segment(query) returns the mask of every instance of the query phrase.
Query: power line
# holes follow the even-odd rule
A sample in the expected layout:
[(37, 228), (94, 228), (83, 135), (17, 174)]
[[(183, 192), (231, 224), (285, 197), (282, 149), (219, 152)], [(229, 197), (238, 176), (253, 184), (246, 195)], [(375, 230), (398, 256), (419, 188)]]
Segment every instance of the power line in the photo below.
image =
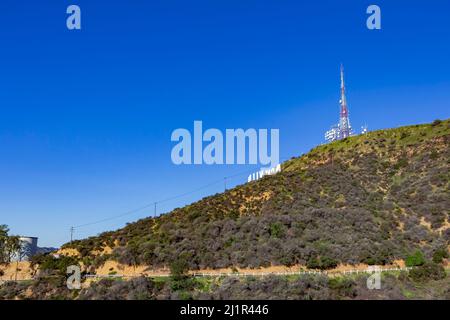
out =
[[(113, 216), (99, 220), (71, 227), (70, 229), (71, 237), (71, 241), (73, 240), (73, 236), (75, 229), (102, 223), (116, 219), (133, 214), (153, 206), (154, 208), (154, 218), (157, 214), (157, 205), (163, 203), (175, 200), (203, 190), (220, 183), (224, 183), (224, 188), (227, 192), (227, 182), (235, 178), (254, 172), (254, 169), (240, 172), (229, 176), (225, 176), (223, 179), (217, 180), (200, 187), (193, 190), (170, 197), (163, 199), (159, 201), (154, 201), (150, 203), (144, 205), (140, 207), (123, 213), (118, 215)], [(291, 159), (289, 158), (281, 158), (284, 159)]]
[[(121, 214), (95, 221), (71, 227), (71, 240), (73, 237), (74, 230), (80, 228), (93, 225), (98, 224), (130, 215), (153, 206), (154, 208), (154, 217), (157, 213), (157, 205), (163, 203), (175, 200), (203, 190), (215, 185), (224, 182), (221, 178), (220, 180), (216, 180), (212, 182), (200, 187), (190, 191), (166, 198), (159, 201), (154, 201), (150, 203), (144, 205), (138, 208), (125, 212)], [(243, 172), (242, 172), (223, 178), (226, 179), (231, 179), (253, 171), (254, 170), (248, 170)]]
[(115, 219), (132, 214), (138, 212), (142, 210), (150, 207), (154, 205), (155, 203), (156, 202), (152, 202), (152, 203), (144, 205), (144, 206), (134, 209), (118, 215), (109, 217), (101, 220), (96, 221), (89, 223), (84, 224), (73, 227), (75, 229), (100, 223), (109, 221)]
[(197, 192), (205, 189), (217, 184), (223, 180), (217, 180), (208, 184), (198, 188), (181, 194), (158, 201), (158, 203), (162, 203), (167, 202), (178, 199)]

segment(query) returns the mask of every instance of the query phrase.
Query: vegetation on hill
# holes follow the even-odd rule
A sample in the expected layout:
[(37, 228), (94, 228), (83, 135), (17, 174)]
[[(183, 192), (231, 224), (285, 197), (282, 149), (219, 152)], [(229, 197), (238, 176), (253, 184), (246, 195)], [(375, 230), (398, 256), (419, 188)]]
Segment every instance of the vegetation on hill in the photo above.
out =
[(404, 272), (397, 272), (382, 274), (380, 290), (368, 290), (367, 285), (367, 275), (359, 275), (335, 277), (329, 277), (322, 275), (247, 277), (243, 278), (233, 277), (188, 278), (183, 280), (171, 278), (150, 278), (140, 277), (129, 280), (119, 279), (103, 279), (79, 290), (69, 290), (65, 285), (64, 277), (40, 278), (36, 280), (27, 282), (8, 282), (0, 287), (0, 299), (54, 299), (103, 300), (125, 300), (210, 299), (228, 299), (241, 300), (264, 299), (290, 299), (305, 300), (342, 299), (346, 300), (355, 299), (450, 299), (450, 278), (444, 274), (441, 267), (436, 265), (425, 268), (418, 268), (416, 274)]
[[(142, 219), (119, 230), (66, 244), (63, 248), (73, 248), (78, 250), (85, 265), (99, 265), (106, 259), (113, 259), (123, 264), (160, 267), (172, 265), (182, 257), (190, 269), (237, 267), (259, 268), (274, 265), (306, 265), (311, 268), (327, 269), (343, 263), (387, 264), (397, 259), (405, 259), (413, 265), (420, 265), (424, 263), (421, 259), (441, 259), (448, 254), (450, 197), (449, 189), (450, 177), (450, 120), (438, 121), (429, 124), (375, 131), (317, 147), (301, 157), (291, 159), (282, 165), (283, 172), (235, 188), (224, 193), (214, 195), (156, 218)], [(114, 248), (112, 253), (97, 255), (106, 247)]]
[(5, 225), (0, 225), (0, 265), (10, 263), (15, 256), (21, 254), (21, 249), (19, 237), (15, 236), (9, 235), (9, 228)]

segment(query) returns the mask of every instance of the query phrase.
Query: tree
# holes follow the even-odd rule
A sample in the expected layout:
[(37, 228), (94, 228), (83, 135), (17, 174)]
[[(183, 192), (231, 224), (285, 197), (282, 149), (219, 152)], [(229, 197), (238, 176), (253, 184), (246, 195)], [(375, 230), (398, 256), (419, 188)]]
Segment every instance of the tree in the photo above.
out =
[(67, 268), (72, 265), (79, 265), (78, 259), (74, 257), (61, 255), (61, 256), (57, 258), (50, 254), (39, 254), (32, 257), (31, 262), (32, 266), (38, 265), (41, 272), (45, 272), (50, 275), (57, 275), (66, 276)]
[(192, 277), (190, 277), (188, 273), (189, 269), (189, 264), (187, 258), (188, 254), (182, 254), (170, 264), (170, 271), (171, 277), (170, 286), (173, 291), (186, 291), (190, 289), (194, 286), (194, 281), (192, 281)]
[(13, 258), (19, 254), (21, 250), (21, 246), (19, 237), (15, 236), (10, 236), (8, 227), (5, 225), (0, 225), (0, 264), (6, 264), (10, 263)]
[(181, 256), (170, 264), (170, 273), (173, 279), (177, 280), (186, 277), (189, 269), (189, 265), (187, 261), (184, 256)]

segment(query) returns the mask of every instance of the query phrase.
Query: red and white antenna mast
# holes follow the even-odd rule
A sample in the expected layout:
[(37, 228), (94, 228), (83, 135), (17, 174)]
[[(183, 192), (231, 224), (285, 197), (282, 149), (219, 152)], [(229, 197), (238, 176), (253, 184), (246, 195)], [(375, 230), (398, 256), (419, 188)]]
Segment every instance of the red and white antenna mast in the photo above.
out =
[(341, 78), (341, 88), (340, 109), (339, 134), (339, 139), (343, 139), (351, 135), (351, 129), (347, 104), (345, 93), (345, 92), (344, 69), (342, 63), (341, 66), (341, 70), (340, 74)]

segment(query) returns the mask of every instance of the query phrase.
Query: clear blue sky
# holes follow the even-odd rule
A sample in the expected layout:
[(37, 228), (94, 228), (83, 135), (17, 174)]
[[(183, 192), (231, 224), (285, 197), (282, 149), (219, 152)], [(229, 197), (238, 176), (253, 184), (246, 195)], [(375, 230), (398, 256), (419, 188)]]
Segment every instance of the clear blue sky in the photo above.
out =
[[(69, 240), (69, 227), (120, 214), (154, 201), (187, 191), (249, 168), (240, 166), (174, 166), (171, 161), (171, 132), (177, 128), (192, 128), (193, 120), (202, 120), (207, 128), (280, 128), (281, 157), (298, 155), (323, 142), (323, 132), (338, 120), (339, 64), (344, 62), (351, 122), (356, 129), (366, 122), (371, 130), (425, 122), (449, 117), (450, 85), (450, 4), (449, 0), (423, 1), (267, 1), (255, 0), (197, 1), (153, 0), (149, 1), (35, 0), (1, 0), (0, 9), (0, 223), (8, 224), (14, 233), (39, 237), (41, 246), (57, 246)], [(153, 214), (150, 208), (128, 216), (79, 229), (74, 236), (78, 238), (121, 227), (126, 223)], [(365, 26), (367, 5), (377, 3), (382, 9), (382, 31), (369, 31)], [(65, 28), (66, 9), (69, 4), (78, 4), (82, 11), (82, 31), (70, 31)], [(158, 211), (165, 211), (224, 189), (220, 183), (202, 191), (160, 206)], [(233, 179), (232, 184), (245, 182), (246, 176)]]

